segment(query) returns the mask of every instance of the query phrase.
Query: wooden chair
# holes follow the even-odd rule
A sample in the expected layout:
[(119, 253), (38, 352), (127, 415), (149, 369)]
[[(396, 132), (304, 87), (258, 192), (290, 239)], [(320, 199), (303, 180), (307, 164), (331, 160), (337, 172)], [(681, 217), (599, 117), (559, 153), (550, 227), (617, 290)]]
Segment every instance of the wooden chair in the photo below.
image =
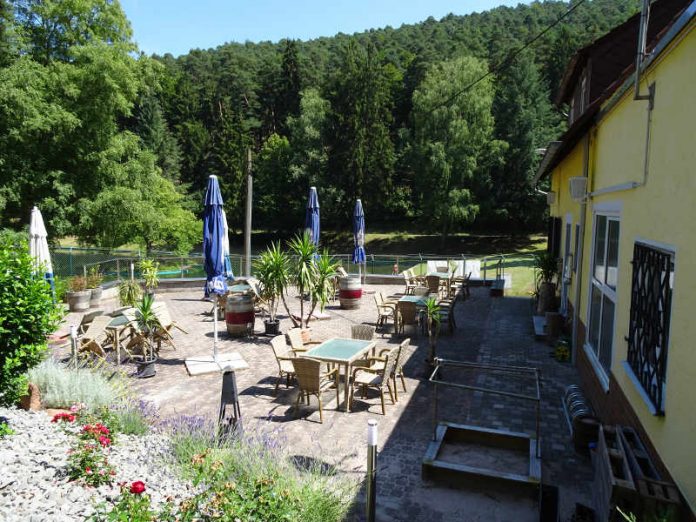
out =
[(105, 315), (99, 315), (92, 320), (89, 326), (83, 335), (79, 340), (78, 347), (78, 352), (88, 351), (94, 353), (102, 358), (107, 357), (104, 348), (108, 342), (109, 338), (106, 328), (113, 318)]
[(386, 387), (388, 391), (393, 405), (395, 401), (391, 386), (392, 379), (397, 360), (397, 354), (401, 347), (397, 347), (391, 349), (384, 357), (384, 365), (382, 368), (362, 367), (357, 367), (353, 369), (352, 376), (352, 382), (350, 402), (352, 409), (352, 405), (354, 398), (354, 388), (358, 386), (361, 387), (363, 397), (367, 398), (367, 388), (373, 388), (379, 390), (382, 410), (382, 414), (386, 415), (384, 392)]
[(271, 338), (271, 345), (278, 367), (279, 372), (274, 393), (277, 395), (280, 382), (285, 378), (286, 382), (286, 388), (288, 388), (290, 384), (290, 380), (295, 377), (295, 371), (291, 360), (297, 355), (293, 350), (287, 348), (284, 335), (279, 335)]
[(456, 327), (456, 323), (454, 317), (454, 310), (456, 299), (448, 299), (446, 300), (440, 300), (438, 304), (440, 308), (439, 314), (440, 318), (440, 325), (447, 323), (449, 333), (452, 333)]
[(382, 326), (386, 324), (390, 318), (396, 323), (396, 318), (395, 314), (396, 308), (395, 304), (391, 303), (385, 301), (383, 296), (381, 292), (377, 292), (374, 294), (374, 298), (378, 314), (377, 326)]
[(90, 325), (95, 318), (104, 314), (104, 311), (100, 309), (87, 312), (83, 315), (80, 323), (77, 329), (79, 334), (84, 334), (87, 330)]
[(172, 319), (165, 302), (159, 302), (154, 304), (154, 312), (159, 322), (159, 326), (155, 331), (154, 339), (158, 346), (157, 345), (158, 352), (161, 347), (162, 342), (166, 342), (168, 344), (174, 349), (176, 349), (171, 332), (175, 329), (177, 329), (186, 334), (189, 334), (179, 324)]
[(418, 328), (419, 316), (417, 310), (416, 303), (410, 302), (400, 302), (397, 309), (398, 323), (397, 333), (403, 333), (406, 325), (410, 325), (414, 326), (417, 332)]
[(322, 363), (320, 361), (304, 357), (298, 357), (290, 359), (300, 388), (295, 406), (299, 409), (299, 402), (303, 395), (305, 396), (308, 404), (310, 395), (315, 395), (318, 400), (320, 418), (320, 422), (323, 423), (323, 407), (321, 395), (335, 385), (337, 404), (339, 400), (338, 369), (334, 369), (327, 372), (322, 372), (321, 367)]

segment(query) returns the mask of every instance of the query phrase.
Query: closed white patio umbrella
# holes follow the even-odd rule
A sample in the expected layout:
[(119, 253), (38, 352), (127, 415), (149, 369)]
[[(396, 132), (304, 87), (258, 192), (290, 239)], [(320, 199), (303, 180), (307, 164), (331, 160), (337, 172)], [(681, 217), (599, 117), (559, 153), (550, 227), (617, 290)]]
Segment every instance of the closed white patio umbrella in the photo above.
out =
[(54, 278), (53, 271), (47, 239), (47, 233), (41, 213), (35, 205), (31, 212), (29, 235), (29, 245), (30, 255), (33, 257), (36, 271), (46, 278), (50, 285), (52, 290), (54, 290)]

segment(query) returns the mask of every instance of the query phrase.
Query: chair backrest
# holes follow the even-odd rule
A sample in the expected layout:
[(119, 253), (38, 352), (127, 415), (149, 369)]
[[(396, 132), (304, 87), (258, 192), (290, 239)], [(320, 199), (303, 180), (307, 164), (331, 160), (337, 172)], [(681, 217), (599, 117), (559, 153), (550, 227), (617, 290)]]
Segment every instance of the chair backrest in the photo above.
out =
[(378, 309), (382, 306), (383, 306), (383, 296), (380, 292), (376, 292), (373, 296), (376, 305)]
[(348, 274), (344, 268), (343, 266), (338, 266), (336, 270), (337, 274), (338, 272), (339, 277), (347, 277), (348, 275)]
[(381, 386), (386, 386), (389, 380), (393, 375), (397, 367), (398, 362), (401, 350), (401, 345), (395, 347), (387, 353), (385, 362), (384, 371), (382, 377)]
[(128, 321), (130, 323), (134, 323), (137, 321), (136, 308), (132, 307), (130, 307), (122, 311), (122, 315), (124, 315)]
[(416, 304), (412, 302), (399, 302), (399, 313), (401, 317), (401, 321), (405, 324), (416, 324)]
[(291, 328), (287, 333), (288, 340), (290, 345), (293, 350), (300, 350), (304, 349), (304, 344), (302, 340), (301, 333), (301, 328)]
[(320, 388), (321, 374), (321, 361), (304, 357), (298, 357), (291, 359), (300, 388), (305, 392), (314, 393), (318, 392)]
[(446, 263), (444, 264), (437, 264), (436, 267), (436, 271), (439, 272), (449, 272), (449, 268), (447, 264)]
[(106, 333), (105, 329), (113, 319), (110, 316), (102, 315), (94, 318), (85, 333), (82, 339), (98, 340), (105, 337)]
[(430, 275), (426, 277), (426, 284), (428, 288), (430, 293), (438, 293), (439, 291), (439, 285), (440, 279), (438, 276), (434, 275)]
[(375, 327), (369, 325), (361, 324), (351, 326), (351, 338), (353, 339), (366, 340), (370, 341), (374, 339)]
[(99, 309), (97, 310), (90, 311), (84, 314), (82, 318), (80, 323), (80, 327), (87, 328), (95, 318), (104, 314), (104, 310)]
[(429, 288), (427, 287), (420, 286), (416, 286), (413, 291), (414, 296), (427, 296), (430, 292)]
[(278, 364), (280, 367), (280, 362), (278, 358), (287, 356), (288, 352), (286, 347), (285, 336), (283, 335), (279, 335), (271, 338), (271, 346)]
[(164, 302), (155, 302), (153, 305), (153, 309), (156, 317), (163, 328), (169, 328), (173, 323), (169, 310)]

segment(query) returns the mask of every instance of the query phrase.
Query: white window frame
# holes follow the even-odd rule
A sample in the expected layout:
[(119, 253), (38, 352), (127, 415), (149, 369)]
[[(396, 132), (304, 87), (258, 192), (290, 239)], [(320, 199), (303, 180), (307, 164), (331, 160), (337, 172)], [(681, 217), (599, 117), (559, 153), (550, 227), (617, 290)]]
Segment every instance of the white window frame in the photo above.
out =
[[(594, 207), (592, 217), (592, 230), (589, 266), (588, 288), (586, 314), (587, 320), (585, 340), (583, 348), (605, 392), (609, 391), (609, 375), (613, 360), (616, 325), (617, 295), (620, 261), (621, 215), (622, 206), (620, 202), (608, 202)], [(617, 288), (613, 289), (605, 283), (596, 281), (594, 268), (597, 228), (597, 219), (600, 215), (607, 218), (606, 228), (605, 266), (608, 270), (606, 259), (608, 255), (608, 228), (610, 220), (617, 221), (619, 225), (619, 244), (617, 254)], [(592, 305), (592, 292), (595, 287), (599, 289), (601, 294), (609, 298), (614, 304), (613, 327), (611, 335), (610, 369), (606, 369), (599, 360), (599, 347), (597, 351), (589, 342), (591, 333)]]

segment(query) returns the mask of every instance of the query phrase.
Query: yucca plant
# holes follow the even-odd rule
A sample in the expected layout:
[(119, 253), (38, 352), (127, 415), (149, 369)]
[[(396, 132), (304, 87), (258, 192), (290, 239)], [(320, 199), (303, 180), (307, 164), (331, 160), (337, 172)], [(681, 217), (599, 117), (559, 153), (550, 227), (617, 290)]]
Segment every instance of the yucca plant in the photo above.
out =
[(334, 258), (329, 255), (328, 250), (324, 250), (315, 260), (313, 270), (314, 279), (311, 294), (311, 308), (307, 320), (307, 322), (312, 315), (318, 304), (322, 312), (334, 292), (334, 279), (337, 274), (338, 263), (334, 261)]
[(141, 297), (141, 290), (140, 286), (136, 281), (130, 280), (124, 280), (119, 283), (118, 289), (120, 305), (134, 307)]
[(431, 365), (434, 365), (436, 354), (436, 344), (440, 326), (440, 307), (435, 298), (428, 298), (425, 303), (425, 310), (429, 340), (429, 360)]
[(144, 259), (139, 262), (141, 274), (143, 278), (146, 289), (151, 292), (155, 289), (159, 282), (158, 273), (159, 267), (159, 263), (153, 260), (149, 259)]
[(279, 303), (282, 299), (287, 309), (287, 304), (285, 301), (285, 294), (290, 282), (290, 260), (287, 254), (281, 250), (279, 243), (273, 243), (259, 257), (254, 264), (254, 273), (259, 280), (262, 299), (268, 303), (269, 322), (275, 323)]
[(315, 262), (317, 255), (317, 247), (312, 241), (309, 232), (305, 231), (302, 235), (299, 234), (287, 243), (294, 258), (292, 263), (291, 276), (292, 281), (298, 289), (300, 296), (300, 324), (291, 316), (294, 326), (306, 327), (307, 323), (304, 317), (304, 299), (307, 294), (311, 295), (315, 281)]
[(154, 296), (148, 294), (144, 294), (141, 301), (136, 308), (135, 315), (136, 319), (136, 323), (139, 329), (146, 337), (150, 354), (150, 359), (153, 360), (155, 356), (154, 339), (155, 330), (161, 325), (155, 312), (154, 301)]

